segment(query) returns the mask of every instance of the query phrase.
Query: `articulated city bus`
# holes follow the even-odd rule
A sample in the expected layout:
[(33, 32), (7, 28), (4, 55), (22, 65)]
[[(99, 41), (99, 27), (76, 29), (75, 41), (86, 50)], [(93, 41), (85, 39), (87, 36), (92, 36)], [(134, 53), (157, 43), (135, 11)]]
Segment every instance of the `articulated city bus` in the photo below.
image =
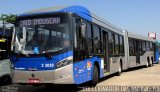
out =
[(33, 10), (23, 14), (19, 15), (16, 20), (16, 27), (14, 32), (14, 36), (13, 40), (15, 44), (13, 46), (13, 53), (11, 58), (12, 66), (13, 71), (14, 69), (13, 78), (13, 82), (21, 84), (80, 84), (89, 81), (92, 85), (96, 85), (98, 83), (98, 79), (114, 73), (121, 74), (122, 70), (126, 70), (132, 67), (142, 66), (144, 65), (147, 67), (152, 65), (154, 58), (153, 44), (156, 42), (151, 38), (145, 37), (128, 32), (119, 28), (100, 18), (85, 8), (80, 6), (72, 6), (68, 7), (52, 7), (43, 9)]

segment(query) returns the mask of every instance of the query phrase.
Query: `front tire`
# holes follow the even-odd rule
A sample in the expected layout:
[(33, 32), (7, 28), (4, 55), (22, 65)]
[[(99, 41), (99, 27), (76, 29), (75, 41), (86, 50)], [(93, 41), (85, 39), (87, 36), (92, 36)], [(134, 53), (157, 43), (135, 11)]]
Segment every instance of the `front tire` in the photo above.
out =
[(11, 77), (7, 76), (5, 76), (1, 78), (0, 81), (0, 85), (7, 85), (12, 83)]
[(93, 86), (96, 86), (98, 82), (99, 76), (98, 70), (97, 66), (94, 65), (93, 74), (92, 73), (93, 78), (91, 82), (92, 87)]

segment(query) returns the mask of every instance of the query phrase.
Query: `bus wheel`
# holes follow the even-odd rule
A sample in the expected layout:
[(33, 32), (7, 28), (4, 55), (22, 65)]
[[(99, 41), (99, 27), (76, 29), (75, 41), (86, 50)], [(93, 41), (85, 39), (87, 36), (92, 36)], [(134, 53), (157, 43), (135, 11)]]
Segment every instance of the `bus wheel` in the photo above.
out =
[(148, 56), (147, 60), (148, 62), (148, 66), (151, 67), (152, 65), (151, 61), (150, 63), (150, 58)]
[(5, 76), (1, 78), (0, 81), (0, 85), (7, 85), (12, 83), (12, 81), (10, 77), (9, 76)]
[(151, 68), (153, 65), (152, 60), (149, 65)]
[(122, 72), (122, 64), (120, 62), (117, 75), (120, 76)]
[(92, 87), (93, 86), (96, 86), (98, 82), (99, 76), (98, 70), (96, 65), (94, 65), (93, 74), (93, 78), (91, 82)]
[(145, 66), (147, 69), (149, 66), (149, 64), (148, 59)]

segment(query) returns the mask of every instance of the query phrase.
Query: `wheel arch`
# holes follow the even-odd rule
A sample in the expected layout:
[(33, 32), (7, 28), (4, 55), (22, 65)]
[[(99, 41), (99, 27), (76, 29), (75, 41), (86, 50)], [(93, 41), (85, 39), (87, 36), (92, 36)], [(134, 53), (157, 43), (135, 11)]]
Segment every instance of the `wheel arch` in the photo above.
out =
[(122, 58), (120, 58), (120, 64), (123, 71), (123, 65)]
[(95, 66), (96, 66), (98, 70), (98, 76), (100, 79), (100, 66), (97, 60), (96, 62), (95, 60), (94, 65)]

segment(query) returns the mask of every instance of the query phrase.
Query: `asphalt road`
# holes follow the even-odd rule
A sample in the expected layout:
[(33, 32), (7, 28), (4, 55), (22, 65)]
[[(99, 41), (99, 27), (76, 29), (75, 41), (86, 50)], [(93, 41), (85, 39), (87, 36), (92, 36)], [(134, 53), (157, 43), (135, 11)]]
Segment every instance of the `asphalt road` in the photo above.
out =
[[(111, 75), (104, 78), (100, 79), (100, 81), (96, 87), (113, 86), (160, 86), (160, 64), (155, 64), (154, 66), (146, 68), (142, 67), (131, 69), (130, 69), (127, 71), (123, 72), (121, 76)], [(86, 91), (86, 88), (86, 87), (88, 88), (87, 91), (92, 89), (90, 88), (92, 87), (87, 87), (87, 85), (88, 84), (84, 84), (77, 87), (78, 86), (72, 85), (54, 85), (50, 88), (46, 88), (45, 86), (32, 86), (28, 85), (24, 86), (14, 84), (3, 86), (0, 89), (1, 92), (52, 92), (58, 90), (60, 92), (69, 92), (82, 91)], [(157, 90), (156, 92), (158, 92)]]

